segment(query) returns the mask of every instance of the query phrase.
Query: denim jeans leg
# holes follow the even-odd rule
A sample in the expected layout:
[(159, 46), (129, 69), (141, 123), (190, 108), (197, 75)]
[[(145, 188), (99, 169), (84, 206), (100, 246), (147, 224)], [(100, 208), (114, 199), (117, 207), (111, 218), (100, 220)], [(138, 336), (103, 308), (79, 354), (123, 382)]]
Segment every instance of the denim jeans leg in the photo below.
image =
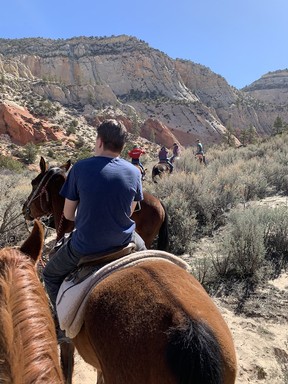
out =
[(140, 251), (147, 250), (145, 243), (141, 236), (135, 231), (134, 231), (132, 235), (132, 242), (134, 242), (136, 246), (136, 251)]
[(54, 309), (56, 309), (56, 301), (58, 292), (61, 285), (66, 276), (73, 270), (75, 269), (81, 256), (79, 253), (71, 250), (70, 241), (69, 239), (68, 242), (64, 243), (62, 247), (57, 251), (53, 257), (46, 265), (43, 271), (43, 278), (45, 286), (47, 292)]

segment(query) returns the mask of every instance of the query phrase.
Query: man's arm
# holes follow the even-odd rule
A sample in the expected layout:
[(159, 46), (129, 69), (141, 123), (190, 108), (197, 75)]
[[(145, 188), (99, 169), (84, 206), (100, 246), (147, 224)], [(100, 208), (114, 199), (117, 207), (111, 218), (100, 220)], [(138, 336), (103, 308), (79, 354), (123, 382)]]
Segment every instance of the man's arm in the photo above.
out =
[(73, 201), (66, 198), (65, 200), (64, 207), (64, 211), (63, 209), (64, 215), (64, 216), (67, 220), (74, 221), (75, 219), (75, 215), (76, 209), (78, 205), (79, 201)]

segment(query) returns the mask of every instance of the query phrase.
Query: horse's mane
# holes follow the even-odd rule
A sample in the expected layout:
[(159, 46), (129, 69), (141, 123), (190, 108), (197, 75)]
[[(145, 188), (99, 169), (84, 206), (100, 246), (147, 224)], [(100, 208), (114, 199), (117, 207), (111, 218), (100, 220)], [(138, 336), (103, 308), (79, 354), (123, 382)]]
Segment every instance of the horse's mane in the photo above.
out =
[(62, 383), (62, 374), (59, 365), (59, 361), (54, 324), (51, 315), (47, 298), (44, 289), (37, 276), (35, 266), (29, 258), (16, 249), (6, 248), (0, 251), (0, 383), (12, 383), (16, 384), (41, 382)]

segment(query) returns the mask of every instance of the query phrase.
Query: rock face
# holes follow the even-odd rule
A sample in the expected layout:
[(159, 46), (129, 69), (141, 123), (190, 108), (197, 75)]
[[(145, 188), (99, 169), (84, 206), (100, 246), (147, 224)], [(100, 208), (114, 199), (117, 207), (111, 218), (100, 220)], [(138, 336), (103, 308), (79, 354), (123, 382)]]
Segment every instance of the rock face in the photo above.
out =
[[(172, 59), (160, 51), (151, 48), (144, 42), (128, 36), (118, 36), (109, 38), (82, 37), (63, 40), (39, 39), (41, 38), (10, 40), (0, 39), (0, 87), (10, 94), (20, 92), (24, 106), (28, 103), (28, 99), (34, 95), (59, 103), (67, 108), (73, 108), (84, 114), (88, 121), (97, 121), (104, 116), (103, 111), (109, 108), (116, 114), (116, 110), (121, 110), (120, 114), (131, 126), (129, 131), (135, 131), (142, 126), (142, 135), (152, 136), (160, 142), (178, 140), (184, 146), (193, 145), (199, 136), (204, 143), (220, 143), (227, 134), (227, 127), (238, 135), (244, 130), (253, 126), (259, 135), (270, 135), (276, 117), (280, 115), (283, 121), (288, 120), (287, 108), (272, 103), (268, 96), (266, 100), (260, 96), (261, 91), (245, 88), (242, 92), (230, 86), (225, 79), (204, 66), (188, 61)], [(158, 139), (157, 135), (165, 130), (147, 129), (149, 125), (153, 126), (156, 120), (161, 127), (166, 127), (170, 132), (171, 140), (166, 135)], [(263, 82), (268, 82), (268, 76)], [(274, 101), (278, 100), (275, 94)]]
[(20, 145), (24, 145), (30, 142), (36, 144), (42, 142), (61, 139), (64, 135), (60, 132), (56, 132), (49, 124), (42, 120), (36, 119), (25, 109), (14, 103), (10, 102), (11, 103), (4, 103), (0, 104), (0, 135), (8, 135), (13, 143)]
[(288, 101), (288, 69), (283, 70), (279, 70), (274, 72), (270, 72), (259, 79), (255, 81), (250, 85), (242, 89), (242, 91), (256, 98), (265, 102), (272, 103), (278, 105), (282, 105), (287, 107)]
[(171, 148), (172, 147), (174, 142), (178, 142), (177, 138), (169, 128), (159, 121), (155, 119), (147, 119), (144, 123), (141, 128), (141, 133), (140, 131), (141, 136), (145, 138), (162, 146), (163, 145), (167, 147), (167, 148)]

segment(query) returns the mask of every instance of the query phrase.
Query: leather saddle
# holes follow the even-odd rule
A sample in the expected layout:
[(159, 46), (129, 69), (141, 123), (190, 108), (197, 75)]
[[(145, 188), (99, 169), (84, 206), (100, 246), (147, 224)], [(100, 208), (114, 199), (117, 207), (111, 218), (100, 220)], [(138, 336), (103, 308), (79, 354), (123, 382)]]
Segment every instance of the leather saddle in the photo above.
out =
[(73, 280), (76, 285), (81, 282), (91, 275), (94, 272), (99, 269), (104, 265), (121, 258), (130, 254), (136, 251), (136, 244), (131, 242), (127, 245), (123, 247), (119, 247), (115, 249), (111, 254), (111, 252), (99, 253), (92, 255), (87, 255), (82, 257), (79, 261), (76, 269), (64, 279), (69, 281)]

